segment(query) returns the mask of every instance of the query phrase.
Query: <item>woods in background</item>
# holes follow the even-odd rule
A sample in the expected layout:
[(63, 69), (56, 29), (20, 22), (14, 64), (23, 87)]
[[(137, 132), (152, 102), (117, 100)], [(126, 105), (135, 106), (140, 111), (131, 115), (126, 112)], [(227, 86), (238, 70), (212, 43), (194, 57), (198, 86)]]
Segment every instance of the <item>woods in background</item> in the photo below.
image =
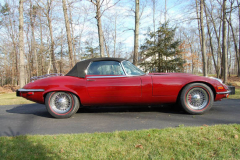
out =
[[(227, 76), (232, 74), (240, 76), (240, 54), (239, 50), (240, 42), (240, 11), (239, 0), (197, 0), (193, 1), (141, 0), (1, 0), (0, 13), (0, 75), (1, 86), (6, 85), (18, 85), (22, 86), (30, 81), (30, 77), (53, 73), (62, 73), (66, 74), (76, 62), (84, 59), (96, 57), (121, 57), (127, 59), (151, 72), (176, 72), (180, 71), (188, 73), (207, 75), (214, 74), (224, 79), (227, 84)], [(147, 58), (152, 62), (145, 62)]]

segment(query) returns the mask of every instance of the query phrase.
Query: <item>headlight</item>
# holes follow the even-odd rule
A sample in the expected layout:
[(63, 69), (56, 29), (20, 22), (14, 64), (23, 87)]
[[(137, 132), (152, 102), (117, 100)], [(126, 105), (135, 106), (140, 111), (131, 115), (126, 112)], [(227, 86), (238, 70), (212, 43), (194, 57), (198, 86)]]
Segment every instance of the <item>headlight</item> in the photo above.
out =
[(208, 78), (214, 79), (218, 81), (222, 84), (223, 84), (223, 81), (220, 79), (214, 77), (210, 77)]

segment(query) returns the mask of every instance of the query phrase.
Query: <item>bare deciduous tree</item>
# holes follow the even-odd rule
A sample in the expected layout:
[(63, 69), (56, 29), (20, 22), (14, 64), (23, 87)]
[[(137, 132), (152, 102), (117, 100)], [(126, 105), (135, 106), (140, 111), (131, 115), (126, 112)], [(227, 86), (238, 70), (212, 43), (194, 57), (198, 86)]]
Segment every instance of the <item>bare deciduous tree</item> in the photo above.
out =
[(213, 61), (214, 62), (214, 66), (216, 73), (218, 73), (218, 69), (215, 58), (214, 53), (214, 49), (213, 45), (211, 31), (210, 26), (209, 22), (210, 24), (209, 19), (208, 12), (207, 11), (205, 1), (204, 4), (204, 10), (206, 17), (206, 21), (208, 34), (210, 43), (210, 47)]
[(203, 69), (203, 75), (206, 76), (207, 76), (207, 62), (206, 53), (205, 38), (204, 26), (203, 19), (203, 14), (204, 0), (200, 0), (200, 22), (201, 32), (202, 44), (201, 42), (202, 48), (202, 53)]
[(138, 49), (139, 43), (138, 45), (139, 41), (138, 39), (139, 35), (139, 0), (135, 0), (135, 23), (134, 38), (134, 48), (133, 63), (135, 65), (137, 65), (138, 61)]
[(73, 66), (73, 53), (72, 44), (72, 40), (71, 35), (69, 22), (68, 15), (67, 11), (66, 0), (62, 0), (63, 10), (64, 14), (65, 24), (67, 34), (68, 48), (69, 52), (70, 68), (74, 67)]
[(20, 63), (20, 85), (21, 89), (25, 84), (25, 82), (24, 78), (25, 80), (24, 73), (25, 73), (24, 68), (24, 44), (23, 29), (23, 23), (24, 25), (23, 20), (23, 0), (19, 0), (19, 47)]
[(103, 0), (102, 1), (100, 4), (100, 0), (89, 0), (96, 8), (96, 17), (95, 17), (97, 21), (98, 33), (99, 40), (100, 52), (100, 56), (103, 57), (104, 57), (104, 42), (103, 35), (102, 26), (101, 15), (102, 17), (101, 8), (101, 4), (105, 1)]
[(224, 70), (223, 75), (224, 83), (227, 83), (227, 75), (228, 71), (226, 70), (228, 70), (227, 65), (227, 36), (226, 21), (227, 18), (226, 13), (226, 0), (223, 0), (222, 10), (224, 11), (222, 11), (223, 17), (223, 28), (222, 33), (223, 31), (222, 37), (223, 41), (222, 42), (222, 49), (223, 65), (223, 72)]
[(38, 76), (38, 58), (36, 50), (35, 34), (35, 23), (36, 11), (36, 7), (34, 6), (33, 5), (31, 0), (29, 1), (30, 3), (30, 21), (32, 34), (31, 43), (31, 53), (34, 55), (35, 63), (33, 63), (35, 67), (36, 72), (35, 75)]
[(54, 41), (53, 34), (52, 23), (51, 14), (52, 0), (47, 0), (46, 12), (45, 10), (44, 12), (47, 18), (50, 35), (51, 45), (50, 58), (51, 56), (50, 60), (50, 64), (51, 63), (53, 67), (53, 70), (56, 74), (57, 72), (56, 62), (55, 58), (54, 47), (55, 43)]

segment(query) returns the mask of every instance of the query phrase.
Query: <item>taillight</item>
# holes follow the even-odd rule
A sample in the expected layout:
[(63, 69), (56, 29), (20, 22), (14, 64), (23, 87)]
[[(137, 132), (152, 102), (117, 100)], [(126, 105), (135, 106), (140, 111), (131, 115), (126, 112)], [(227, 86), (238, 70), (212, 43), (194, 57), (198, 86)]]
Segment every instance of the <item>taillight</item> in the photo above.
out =
[(34, 92), (27, 92), (27, 94), (28, 96), (33, 95), (34, 95)]

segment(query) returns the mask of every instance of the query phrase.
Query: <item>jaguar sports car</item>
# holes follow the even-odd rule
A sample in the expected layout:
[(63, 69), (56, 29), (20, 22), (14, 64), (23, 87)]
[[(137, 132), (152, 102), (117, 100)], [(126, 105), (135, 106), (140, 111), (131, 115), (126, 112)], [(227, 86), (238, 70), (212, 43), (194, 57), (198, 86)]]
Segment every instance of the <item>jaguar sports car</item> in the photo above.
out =
[(146, 74), (139, 69), (127, 60), (120, 58), (94, 58), (78, 62), (65, 76), (61, 75), (53, 76), (50, 75), (32, 78), (34, 79), (22, 88), (17, 90), (17, 95), (38, 103), (45, 104), (48, 111), (53, 117), (60, 118), (67, 118), (76, 113), (79, 107), (88, 106), (141, 105), (153, 105), (171, 103), (176, 103), (178, 107), (182, 107), (187, 112), (191, 114), (203, 114), (211, 108), (214, 101), (217, 101), (227, 97), (231, 91), (229, 89), (220, 79), (200, 76), (184, 73), (152, 73)]

